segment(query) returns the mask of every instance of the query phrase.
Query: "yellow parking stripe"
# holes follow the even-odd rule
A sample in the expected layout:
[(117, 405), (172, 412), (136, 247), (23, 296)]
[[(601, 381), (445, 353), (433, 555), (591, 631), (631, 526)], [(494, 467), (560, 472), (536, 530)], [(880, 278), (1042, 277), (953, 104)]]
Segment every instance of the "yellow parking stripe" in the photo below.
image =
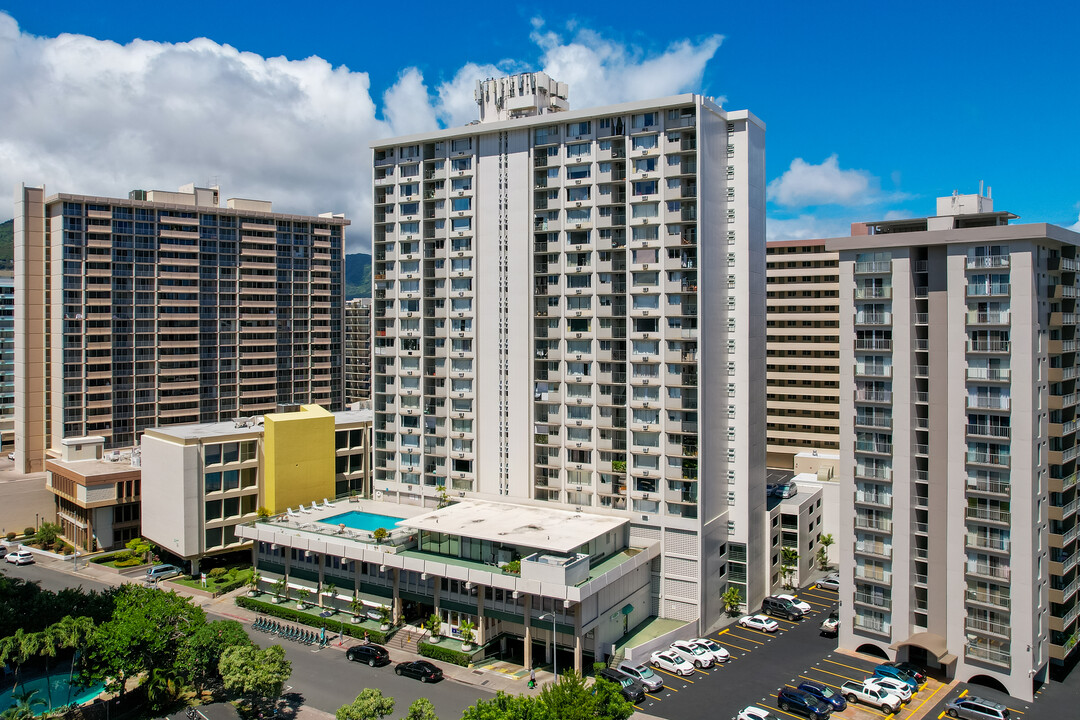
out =
[(775, 621), (780, 622), (787, 623), (791, 625), (797, 625), (800, 623), (797, 621), (792, 621), (776, 617), (778, 618), (773, 618)]
[[(823, 603), (811, 601), (800, 597), (799, 600), (813, 606), (826, 607), (830, 607), (836, 603), (832, 602), (828, 603)], [(818, 596), (814, 595), (814, 597), (820, 597)], [(826, 597), (822, 599), (827, 599)]]
[(693, 684), (694, 681), (689, 680), (682, 676), (670, 672), (658, 667), (654, 667), (654, 670), (668, 675), (672, 677), (676, 678), (688, 683)]
[(810, 668), (811, 671), (815, 671), (831, 675), (842, 678), (842, 679), (861, 683), (862, 679), (853, 678), (848, 676), (845, 676), (825, 670), (818, 668)]
[(965, 697), (968, 693), (968, 689), (964, 689), (960, 694), (957, 699)]
[(646, 696), (653, 699), (658, 701), (662, 701), (662, 698), (653, 695), (649, 693), (645, 693)]
[(926, 703), (928, 701), (936, 695), (945, 685), (939, 685), (930, 696), (924, 698), (922, 702), (912, 712), (913, 714), (919, 712)]
[(695, 672), (698, 672), (706, 675), (710, 675), (710, 673), (703, 670), (695, 667)]
[(867, 673), (872, 674), (874, 669), (866, 669), (844, 664), (830, 660), (824, 659), (825, 662), (855, 670), (861, 673)]
[[(751, 638), (746, 637), (739, 635), (732, 634), (728, 637), (733, 637), (738, 639), (742, 641), (746, 641), (754, 643), (762, 646), (765, 642), (755, 640)], [(739, 629), (742, 630), (742, 628)]]
[(937, 720), (942, 720), (946, 714), (946, 713), (947, 712), (943, 711), (937, 716)]
[[(808, 595), (822, 599), (826, 600), (830, 600), (835, 602), (836, 598), (829, 596), (819, 595), (813, 592), (806, 592), (804, 591), (803, 595)], [(838, 595), (837, 591), (824, 590), (820, 590), (823, 592), (830, 592)]]
[[(725, 639), (724, 643), (726, 647), (727, 646), (733, 647), (737, 649), (741, 650), (745, 652), (752, 652), (752, 649), (744, 648), (734, 644)], [(731, 637), (738, 637), (736, 636), (728, 636)], [(751, 641), (754, 642), (756, 641)]]

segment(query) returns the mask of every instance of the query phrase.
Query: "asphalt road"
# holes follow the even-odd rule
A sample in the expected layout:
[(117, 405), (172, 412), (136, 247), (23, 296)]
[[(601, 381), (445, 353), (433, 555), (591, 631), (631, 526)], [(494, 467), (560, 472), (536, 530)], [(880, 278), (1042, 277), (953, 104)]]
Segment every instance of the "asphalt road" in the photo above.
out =
[(0, 565), (0, 572), (12, 577), (20, 577), (27, 580), (39, 582), (42, 588), (54, 592), (71, 587), (82, 587), (87, 590), (103, 591), (111, 586), (92, 579), (77, 577), (69, 574), (50, 569), (36, 563), (28, 565), (18, 566), (3, 561)]

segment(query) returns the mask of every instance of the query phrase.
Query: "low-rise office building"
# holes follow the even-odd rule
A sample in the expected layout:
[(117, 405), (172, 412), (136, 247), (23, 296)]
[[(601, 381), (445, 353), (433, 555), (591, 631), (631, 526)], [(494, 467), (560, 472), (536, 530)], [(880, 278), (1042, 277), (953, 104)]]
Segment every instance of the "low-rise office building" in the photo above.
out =
[[(335, 596), (323, 601), (343, 610), (354, 596), (369, 605), (389, 605), (395, 620), (413, 620), (438, 614), (442, 620), (441, 634), (455, 636), (465, 621), (475, 624), (477, 647), (519, 645), (528, 668), (542, 647), (547, 661), (552, 661), (552, 635), (560, 648), (559, 666), (569, 663), (579, 672), (593, 660), (603, 660), (626, 631), (650, 617), (650, 567), (659, 558), (660, 542), (631, 536), (627, 518), (570, 511), (544, 505), (523, 505), (468, 499), (435, 510), (383, 502), (341, 503), (242, 524), (235, 532), (245, 540), (255, 542), (254, 563), (266, 588), (284, 578), (290, 590), (318, 595), (333, 584)], [(385, 540), (377, 541), (372, 531), (379, 527), (391, 531)], [(516, 559), (521, 570), (510, 573)]]
[(248, 541), (237, 535), (236, 527), (263, 514), (275, 514), (331, 498), (370, 493), (370, 442), (372, 413), (368, 410), (330, 413), (316, 404), (240, 421), (160, 427), (147, 430), (142, 437), (143, 465), (147, 471), (143, 498), (144, 536), (172, 554), (191, 563), (194, 574), (202, 557), (244, 549)]

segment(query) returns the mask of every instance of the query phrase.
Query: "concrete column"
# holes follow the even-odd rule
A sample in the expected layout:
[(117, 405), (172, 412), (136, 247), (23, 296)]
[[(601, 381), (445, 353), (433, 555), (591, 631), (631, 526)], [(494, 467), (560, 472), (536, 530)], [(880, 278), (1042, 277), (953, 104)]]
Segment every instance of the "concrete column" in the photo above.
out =
[(391, 607), (391, 611), (395, 626), (401, 621), (402, 615), (402, 611), (401, 600), (399, 595), (400, 575), (400, 568), (392, 568), (393, 582), (393, 597)]
[(485, 641), (485, 627), (484, 606), (484, 586), (477, 586), (477, 617), (475, 634), (477, 646), (483, 645)]
[(319, 563), (318, 570), (318, 583), (316, 593), (318, 595), (317, 602), (319, 607), (323, 608), (323, 588), (325, 564), (325, 555), (320, 554), (318, 562)]
[(581, 620), (581, 605), (576, 603), (573, 609), (574, 619), (575, 642), (574, 653), (574, 663), (575, 671), (579, 674), (583, 672), (582, 666), (583, 656), (583, 644)]
[(532, 649), (531, 609), (531, 595), (526, 594), (524, 608), (524, 624), (525, 628), (524, 635), (524, 664), (525, 668), (533, 668)]

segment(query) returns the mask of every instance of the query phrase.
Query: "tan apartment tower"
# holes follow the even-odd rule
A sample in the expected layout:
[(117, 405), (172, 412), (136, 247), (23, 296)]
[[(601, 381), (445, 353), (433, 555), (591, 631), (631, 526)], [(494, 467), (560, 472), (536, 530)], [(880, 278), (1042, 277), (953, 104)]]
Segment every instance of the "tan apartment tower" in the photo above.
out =
[(371, 297), (349, 299), (345, 305), (345, 381), (346, 403), (371, 400)]
[(217, 188), (182, 187), (178, 192), (134, 190), (128, 198), (46, 193), (44, 189), (19, 185), (15, 193), (15, 464), (24, 472), (43, 471), (46, 456), (58, 454), (63, 438), (101, 436), (106, 450), (133, 446), (145, 428), (249, 417), (275, 410), (279, 404), (316, 403), (338, 411), (344, 398), (342, 363), (342, 262), (347, 220), (341, 215), (305, 216), (272, 212), (271, 202), (231, 198), (222, 207)]
[[(822, 464), (832, 466), (839, 447), (839, 296), (838, 254), (827, 250), (823, 239), (811, 240), (769, 241), (767, 245), (767, 449), (769, 468), (794, 469), (796, 455), (820, 455)], [(811, 464), (810, 471), (819, 469)]]
[(374, 484), (382, 499), (434, 507), (441, 486), (451, 494), (629, 517), (631, 536), (661, 541), (663, 550), (653, 570), (650, 614), (713, 626), (724, 612), (719, 597), (730, 584), (753, 606), (768, 592), (768, 552), (765, 523), (765, 357), (764, 125), (749, 111), (726, 111), (709, 98), (688, 94), (576, 111), (566, 109), (567, 87), (539, 72), (481, 82), (476, 91), (481, 123), (381, 141), (374, 144), (373, 319)]
[(841, 419), (839, 481), (855, 512), (841, 514), (839, 540), (842, 573), (840, 645), (940, 668), (951, 678), (999, 683), (1013, 696), (1031, 701), (1034, 682), (1044, 681), (1050, 662), (1063, 662), (1080, 637), (1077, 562), (1077, 311), (1079, 234), (1048, 224), (1008, 224), (1016, 215), (994, 211), (991, 197), (980, 194), (940, 197), (933, 217), (865, 223), (853, 229), (864, 234), (826, 240), (826, 249), (839, 254), (841, 338)]

